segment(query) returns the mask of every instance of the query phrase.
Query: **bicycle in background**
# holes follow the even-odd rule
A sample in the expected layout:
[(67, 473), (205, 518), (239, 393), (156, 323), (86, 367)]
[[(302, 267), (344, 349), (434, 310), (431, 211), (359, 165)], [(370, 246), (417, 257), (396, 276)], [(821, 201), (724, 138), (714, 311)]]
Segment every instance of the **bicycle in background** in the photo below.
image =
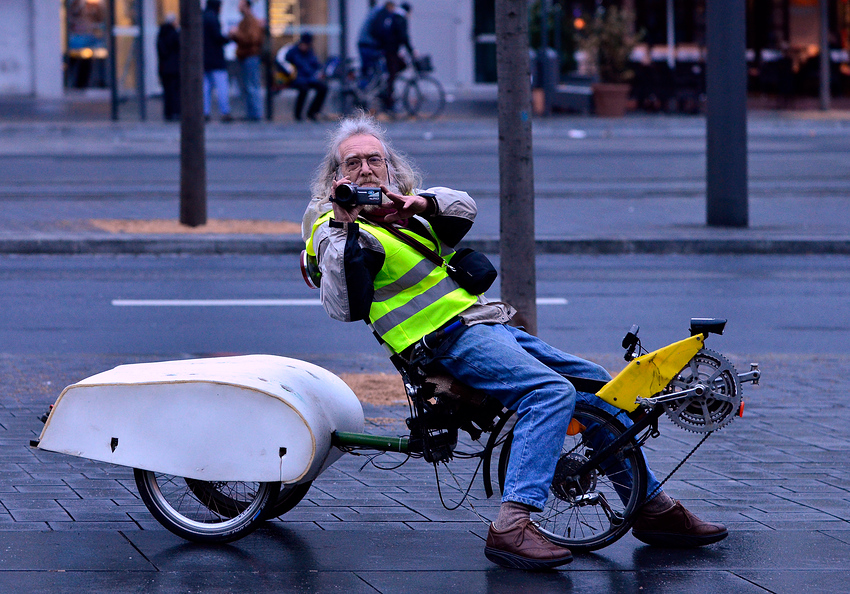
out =
[(431, 73), (433, 69), (430, 56), (426, 55), (413, 60), (408, 73), (402, 76), (403, 87), (401, 96), (405, 110), (412, 117), (419, 117), (423, 119), (431, 119), (442, 113), (446, 103), (446, 96), (442, 85)]
[[(387, 112), (384, 99), (388, 80), (385, 63), (382, 59), (376, 66), (373, 75), (364, 81), (360, 76), (354, 59), (349, 58), (344, 65), (337, 60), (330, 62), (327, 69), (328, 78), (339, 81), (338, 96), (339, 111), (343, 115), (348, 115), (358, 108), (373, 114), (384, 113), (396, 117), (398, 112)], [(411, 118), (432, 119), (441, 114), (446, 105), (446, 93), (441, 83), (431, 73), (433, 68), (430, 56), (425, 55), (415, 59), (396, 79), (394, 95), (400, 102), (404, 112)]]

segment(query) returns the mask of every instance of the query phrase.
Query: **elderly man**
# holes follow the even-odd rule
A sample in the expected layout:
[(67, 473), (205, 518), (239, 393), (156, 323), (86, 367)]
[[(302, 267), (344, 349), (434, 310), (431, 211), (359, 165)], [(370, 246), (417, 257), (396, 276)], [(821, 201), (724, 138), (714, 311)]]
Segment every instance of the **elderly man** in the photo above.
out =
[[(322, 275), (321, 300), (330, 317), (343, 321), (367, 320), (384, 343), (403, 358), (422, 337), (449, 326), (459, 327), (434, 348), (431, 366), (490, 396), (516, 412), (513, 442), (499, 514), (490, 527), (484, 553), (492, 562), (509, 567), (540, 569), (560, 566), (572, 560), (570, 551), (547, 540), (530, 520), (530, 512), (544, 509), (559, 453), (577, 399), (602, 408), (611, 407), (593, 395), (578, 392), (563, 374), (607, 381), (610, 377), (602, 367), (557, 350), (523, 330), (506, 325), (516, 311), (509, 305), (469, 293), (421, 253), (380, 225), (389, 223), (443, 254), (449, 253), (472, 226), (477, 206), (467, 193), (437, 186), (423, 191), (420, 176), (408, 160), (392, 148), (383, 131), (371, 117), (361, 114), (340, 122), (311, 188), (313, 196), (302, 221), (302, 233), (310, 251), (316, 254)], [(696, 546), (719, 541), (728, 534), (724, 526), (704, 523), (660, 490), (658, 482), (649, 471), (648, 493), (658, 493), (645, 505), (635, 526), (635, 535), (651, 544)], [(381, 189), (384, 199), (381, 206), (343, 206), (329, 198), (341, 183)]]

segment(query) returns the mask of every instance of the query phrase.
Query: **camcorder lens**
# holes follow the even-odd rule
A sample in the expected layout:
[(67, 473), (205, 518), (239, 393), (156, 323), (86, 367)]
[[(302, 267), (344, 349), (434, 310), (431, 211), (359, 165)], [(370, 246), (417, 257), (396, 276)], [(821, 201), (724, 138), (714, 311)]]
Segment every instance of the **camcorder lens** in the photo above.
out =
[(347, 207), (354, 205), (381, 205), (381, 189), (370, 187), (362, 188), (352, 184), (341, 184), (335, 189), (334, 196), (334, 201), (342, 206)]
[(356, 187), (350, 184), (340, 184), (335, 190), (335, 201), (341, 205), (347, 205), (353, 203), (356, 195)]

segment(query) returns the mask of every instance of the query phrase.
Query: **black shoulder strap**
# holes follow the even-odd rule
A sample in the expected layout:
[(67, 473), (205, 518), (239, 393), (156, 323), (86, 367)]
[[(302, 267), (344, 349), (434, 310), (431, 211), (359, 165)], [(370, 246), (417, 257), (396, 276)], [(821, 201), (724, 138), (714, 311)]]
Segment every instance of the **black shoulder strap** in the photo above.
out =
[(393, 235), (400, 240), (415, 249), (430, 261), (436, 265), (441, 267), (446, 265), (445, 260), (438, 254), (420, 242), (403, 233), (388, 223), (376, 222), (374, 224), (382, 228)]

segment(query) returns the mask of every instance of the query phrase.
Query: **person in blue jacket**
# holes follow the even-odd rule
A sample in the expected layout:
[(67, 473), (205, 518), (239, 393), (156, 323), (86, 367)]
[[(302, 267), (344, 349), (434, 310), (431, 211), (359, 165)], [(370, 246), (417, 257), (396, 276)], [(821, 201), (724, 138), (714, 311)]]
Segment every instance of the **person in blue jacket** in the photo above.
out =
[(230, 37), (223, 35), (219, 15), (221, 8), (221, 0), (208, 0), (202, 17), (203, 31), (204, 109), (205, 118), (209, 121), (211, 108), (211, 92), (213, 85), (215, 88), (222, 122), (229, 122), (233, 120), (229, 101), (229, 83), (224, 52), (224, 46), (231, 42)]
[[(376, 66), (382, 55), (382, 51), (378, 44), (377, 40), (373, 37), (371, 29), (376, 15), (385, 8), (379, 5), (373, 7), (369, 12), (361, 27), (358, 36), (358, 49), (361, 61), (359, 85), (361, 89), (365, 88), (368, 84), (372, 77)], [(391, 11), (394, 6), (394, 2), (389, 2)]]
[(294, 116), (296, 121), (302, 121), (302, 114), (308, 93), (312, 89), (316, 92), (307, 110), (306, 117), (312, 121), (317, 121), (317, 114), (321, 111), (328, 89), (321, 66), (312, 46), (313, 34), (306, 32), (301, 35), (298, 43), (287, 52), (285, 59), (296, 68), (296, 76), (290, 86), (298, 89), (298, 95), (295, 103)]

